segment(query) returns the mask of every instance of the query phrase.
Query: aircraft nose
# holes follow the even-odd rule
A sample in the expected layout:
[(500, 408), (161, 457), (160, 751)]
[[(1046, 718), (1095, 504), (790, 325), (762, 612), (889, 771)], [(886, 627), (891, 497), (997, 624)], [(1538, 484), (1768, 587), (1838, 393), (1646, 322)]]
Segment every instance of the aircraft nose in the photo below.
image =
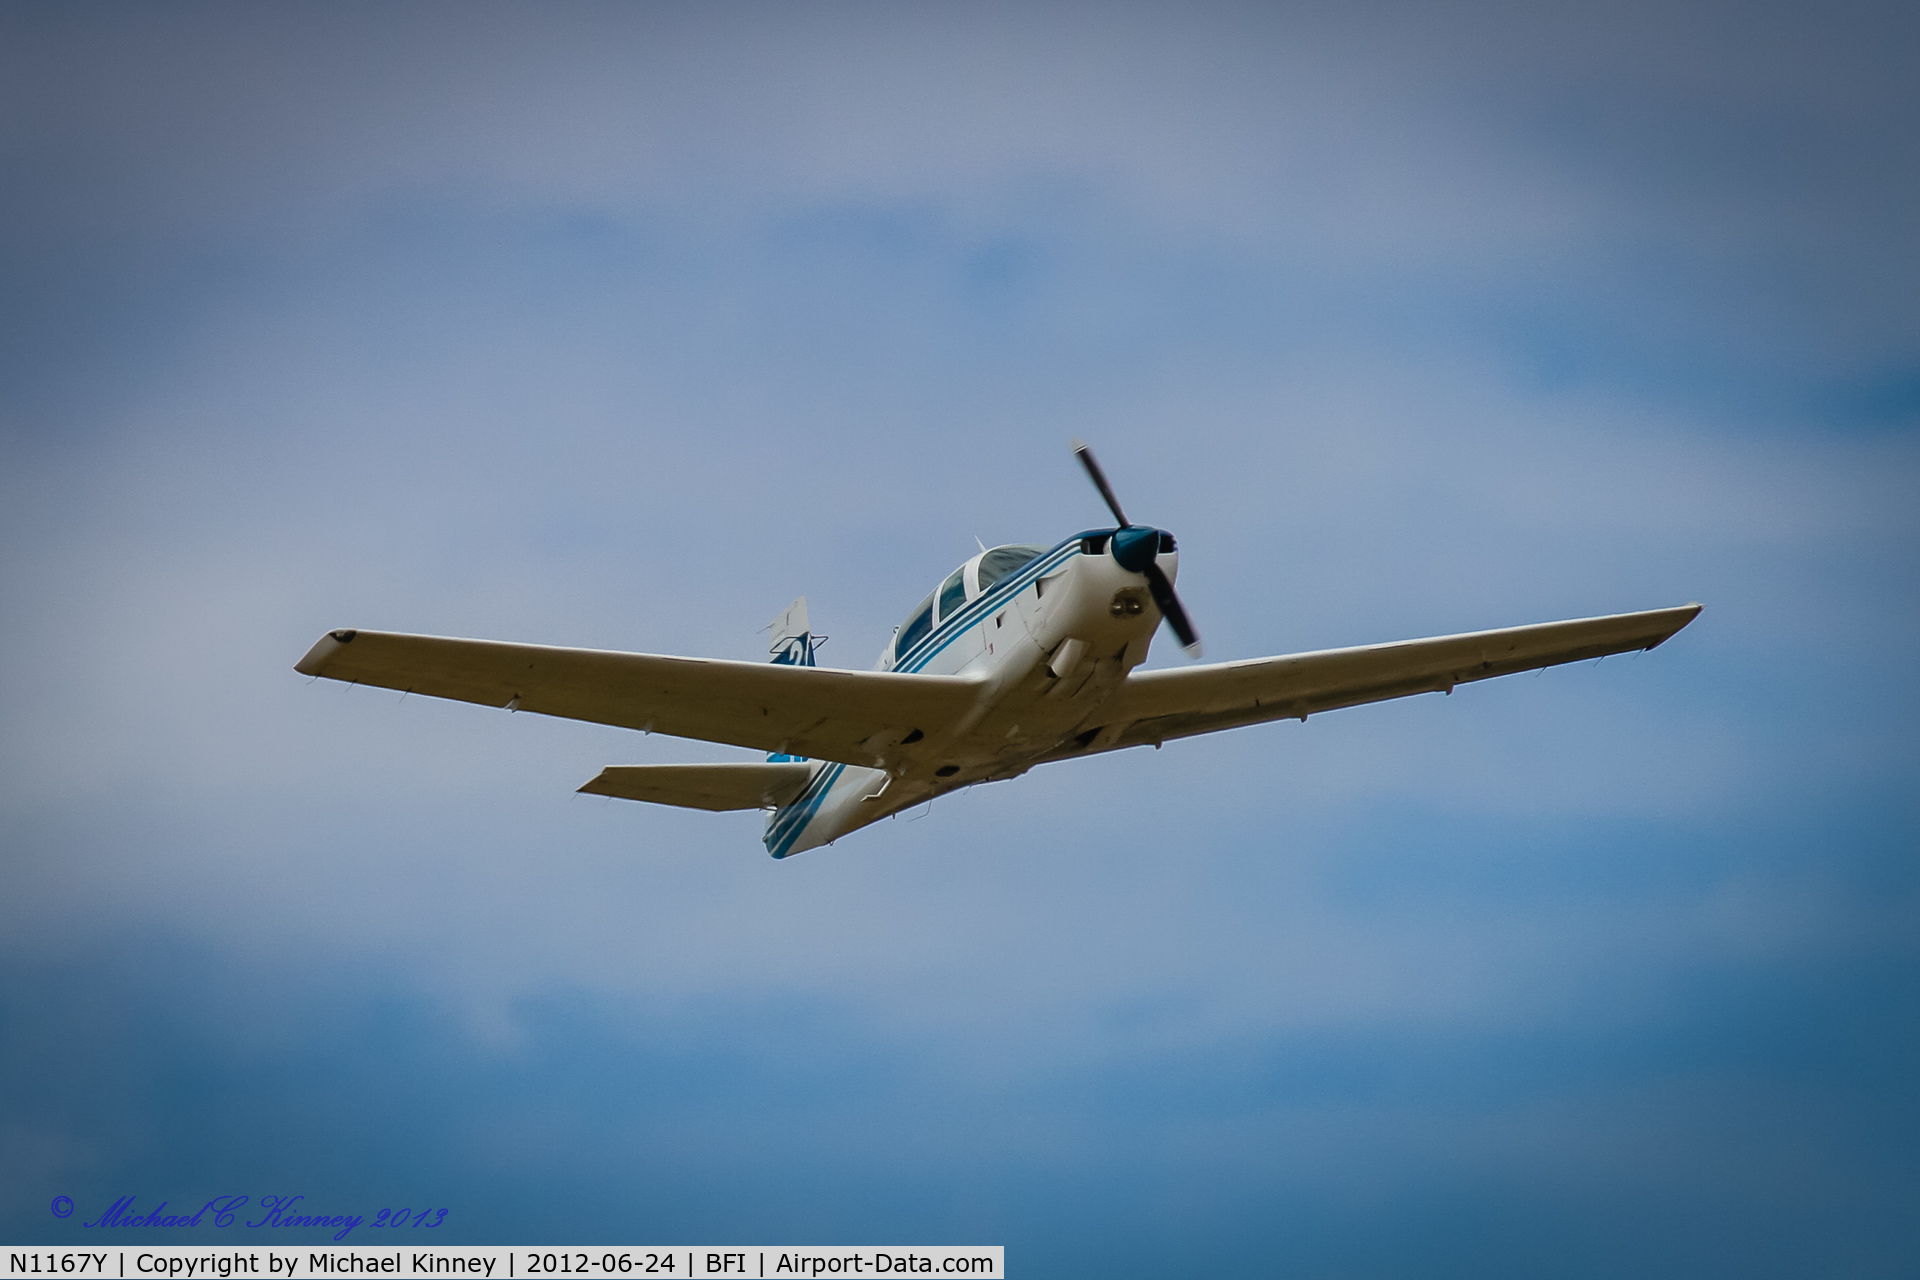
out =
[(1110, 546), (1112, 556), (1121, 567), (1131, 572), (1142, 573), (1153, 563), (1160, 550), (1163, 534), (1159, 529), (1146, 526), (1128, 525), (1112, 535)]

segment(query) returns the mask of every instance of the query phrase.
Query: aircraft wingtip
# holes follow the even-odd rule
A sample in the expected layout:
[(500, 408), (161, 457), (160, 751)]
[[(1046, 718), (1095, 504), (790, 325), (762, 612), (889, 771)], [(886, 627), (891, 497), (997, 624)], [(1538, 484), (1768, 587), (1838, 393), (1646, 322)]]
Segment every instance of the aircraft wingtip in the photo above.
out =
[(295, 666), (296, 673), (308, 676), (324, 676), (327, 661), (338, 649), (353, 642), (358, 633), (356, 629), (336, 629), (325, 634), (318, 640)]

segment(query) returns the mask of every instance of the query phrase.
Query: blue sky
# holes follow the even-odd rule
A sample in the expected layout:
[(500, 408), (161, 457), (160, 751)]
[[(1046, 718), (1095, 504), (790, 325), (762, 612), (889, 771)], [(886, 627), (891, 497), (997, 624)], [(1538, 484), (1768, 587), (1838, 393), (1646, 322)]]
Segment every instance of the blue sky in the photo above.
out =
[[(1893, 6), (1612, 6), (1583, 15), (1493, 5), (1427, 6), (11, 6), (0, 12), (0, 646), (0, 1235), (17, 1242), (101, 1240), (77, 1225), (113, 1202), (298, 1194), (334, 1212), (445, 1205), (440, 1242), (1001, 1242), (1024, 1275), (1161, 1275), (1232, 1264), (1304, 1275), (1909, 1275), (1920, 1258), (1920, 906), (1913, 722), (1920, 427), (1920, 170), (1911, 14)], [(784, 864), (764, 856), (756, 816), (684, 813), (573, 795), (604, 764), (743, 758), (731, 749), (302, 681), (290, 667), (324, 629), (350, 626), (742, 658), (802, 591), (834, 663), (867, 666), (900, 616), (981, 540), (1051, 541), (1104, 518), (1065, 442), (1093, 442), (1130, 509), (1181, 537), (1183, 596), (1219, 660), (1700, 601), (1702, 619), (1658, 652), (1049, 769), (958, 795)], [(226, 1240), (154, 1228), (114, 1240)]]

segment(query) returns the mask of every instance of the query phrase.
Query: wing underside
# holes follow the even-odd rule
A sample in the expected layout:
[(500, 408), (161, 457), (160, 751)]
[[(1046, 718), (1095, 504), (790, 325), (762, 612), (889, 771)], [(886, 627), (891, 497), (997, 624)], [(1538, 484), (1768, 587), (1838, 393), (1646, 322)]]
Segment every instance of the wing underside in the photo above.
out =
[(1097, 717), (1101, 722), (1055, 758), (1162, 741), (1429, 692), (1449, 692), (1458, 684), (1624, 652), (1652, 649), (1692, 621), (1702, 607), (1695, 604), (1674, 608), (1220, 664), (1139, 673), (1129, 678)]
[(302, 674), (517, 710), (858, 765), (872, 765), (893, 743), (959, 719), (974, 703), (979, 685), (966, 679), (513, 644), (344, 629), (324, 635), (295, 668)]

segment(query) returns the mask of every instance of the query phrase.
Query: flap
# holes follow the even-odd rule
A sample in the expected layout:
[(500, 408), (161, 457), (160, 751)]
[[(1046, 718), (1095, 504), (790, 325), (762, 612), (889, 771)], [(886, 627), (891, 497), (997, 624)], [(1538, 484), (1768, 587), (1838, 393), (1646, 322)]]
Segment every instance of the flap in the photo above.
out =
[(808, 764), (795, 762), (770, 762), (766, 763), (688, 764), (608, 767), (579, 789), (583, 793), (718, 811), (781, 807), (801, 794), (814, 768)]
[(665, 656), (363, 631), (340, 630), (324, 635), (295, 668), (303, 674), (458, 700), (863, 766), (876, 764), (867, 741), (898, 741), (918, 730), (927, 734), (962, 717), (973, 705), (980, 684), (966, 678)]

